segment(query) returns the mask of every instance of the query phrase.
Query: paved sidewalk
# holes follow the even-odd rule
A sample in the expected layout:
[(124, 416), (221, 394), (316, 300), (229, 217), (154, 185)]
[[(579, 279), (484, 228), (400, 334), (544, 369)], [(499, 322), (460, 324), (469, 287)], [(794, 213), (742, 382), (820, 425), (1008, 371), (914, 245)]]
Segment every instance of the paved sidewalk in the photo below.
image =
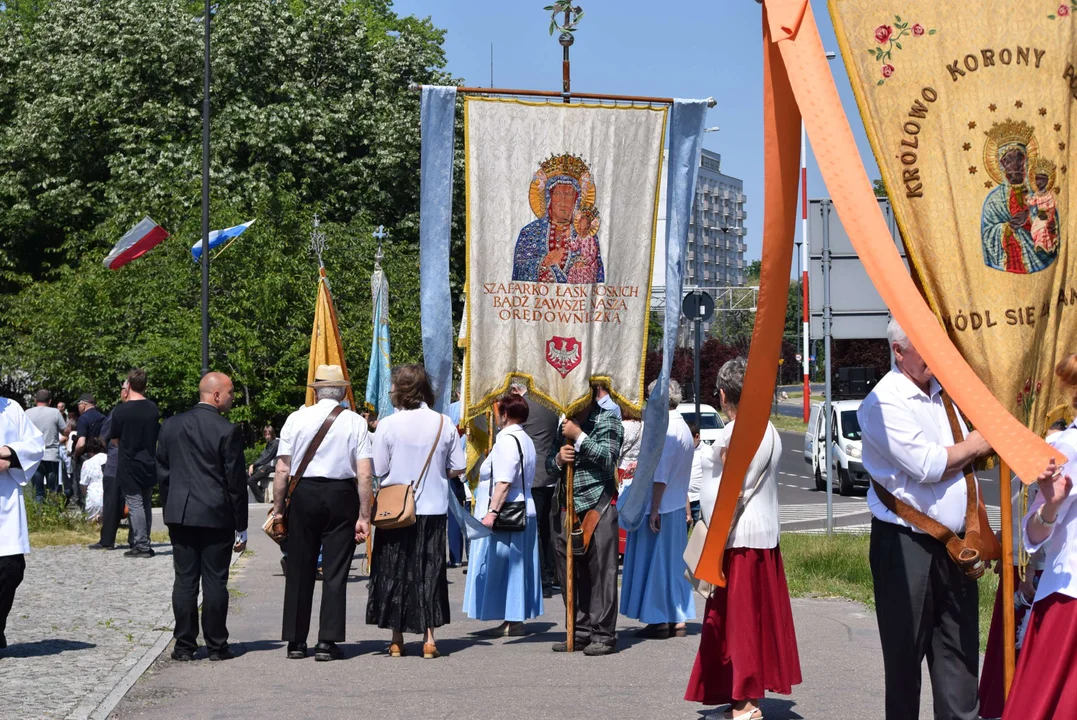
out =
[[(118, 705), (111, 718), (151, 717), (157, 719), (293, 716), (327, 718), (510, 718), (615, 717), (620, 719), (699, 718), (704, 708), (681, 700), (699, 642), (697, 621), (688, 638), (641, 642), (630, 634), (639, 625), (621, 618), (621, 653), (607, 658), (555, 655), (549, 646), (563, 636), (563, 606), (558, 598), (547, 600), (546, 615), (529, 624), (536, 634), (523, 638), (488, 640), (471, 634), (494, 624), (466, 620), (460, 611), (465, 576), (458, 570), (450, 571), (452, 623), (438, 632), (438, 646), (446, 656), (436, 661), (422, 660), (420, 638), (407, 636), (410, 657), (394, 660), (384, 655), (389, 633), (365, 625), (366, 584), (361, 553), (357, 555), (351, 571), (348, 612), (348, 642), (342, 645), (345, 657), (341, 662), (288, 661), (279, 638), (283, 590), (278, 549), (259, 532), (251, 532), (252, 553), (237, 562), (229, 624), (233, 648), (242, 655), (227, 663), (173, 663), (164, 653)], [(845, 601), (795, 599), (793, 605), (804, 680), (790, 698), (770, 697), (763, 704), (767, 720), (833, 717), (881, 718), (882, 670), (875, 618), (861, 606)], [(930, 689), (925, 679), (920, 718), (930, 718)], [(252, 507), (252, 529), (265, 510)], [(311, 629), (310, 646), (316, 641), (316, 629)]]

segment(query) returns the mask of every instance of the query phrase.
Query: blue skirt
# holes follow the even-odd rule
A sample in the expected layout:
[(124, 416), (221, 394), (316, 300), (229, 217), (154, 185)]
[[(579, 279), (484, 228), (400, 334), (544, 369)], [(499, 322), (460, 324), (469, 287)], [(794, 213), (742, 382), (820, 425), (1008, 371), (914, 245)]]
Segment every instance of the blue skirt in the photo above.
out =
[(662, 515), (659, 534), (652, 532), (646, 520), (638, 530), (628, 533), (623, 564), (620, 613), (648, 624), (679, 623), (696, 618), (692, 587), (684, 576), (685, 566), (683, 555), (688, 539), (684, 509), (679, 509)]
[(520, 622), (540, 616), (544, 611), (538, 551), (538, 528), (536, 518), (528, 517), (525, 532), (497, 532), (489, 537), (471, 540), (468, 570), (465, 586), (463, 611), (470, 617), (478, 620)]

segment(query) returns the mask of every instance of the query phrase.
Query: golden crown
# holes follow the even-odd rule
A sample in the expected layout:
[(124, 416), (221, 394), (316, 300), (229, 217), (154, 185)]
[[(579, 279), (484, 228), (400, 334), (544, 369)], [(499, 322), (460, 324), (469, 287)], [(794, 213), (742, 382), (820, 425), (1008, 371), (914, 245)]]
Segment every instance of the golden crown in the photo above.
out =
[(1054, 174), (1056, 167), (1055, 163), (1042, 155), (1031, 160), (1029, 167), (1029, 175), (1033, 177), (1040, 174), (1046, 175), (1050, 177)]
[(1022, 121), (1015, 121), (1010, 118), (1001, 123), (994, 123), (990, 129), (985, 131), (985, 135), (990, 139), (1000, 148), (1016, 144), (1027, 146), (1033, 138), (1035, 132), (1033, 127)]
[(584, 161), (579, 157), (572, 155), (560, 155), (553, 156), (542, 162), (540, 169), (541, 173), (548, 178), (559, 176), (570, 176), (579, 182), (584, 174), (589, 173), (589, 169)]

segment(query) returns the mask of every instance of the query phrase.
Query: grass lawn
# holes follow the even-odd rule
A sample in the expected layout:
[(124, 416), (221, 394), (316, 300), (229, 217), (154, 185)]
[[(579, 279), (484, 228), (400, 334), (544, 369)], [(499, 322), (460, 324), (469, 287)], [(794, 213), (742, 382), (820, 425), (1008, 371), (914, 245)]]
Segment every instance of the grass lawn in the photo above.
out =
[(772, 414), (770, 418), (771, 423), (775, 426), (775, 428), (781, 431), (799, 432), (802, 433), (807, 431), (807, 424), (802, 421), (800, 417), (794, 417)]
[[(87, 545), (97, 542), (100, 538), (100, 527), (98, 523), (88, 521), (80, 510), (75, 506), (67, 509), (63, 495), (49, 493), (43, 503), (38, 504), (31, 500), (26, 503), (28, 527), (31, 547), (42, 547), (79, 544)], [(151, 532), (151, 542), (169, 542), (168, 531)], [(121, 527), (119, 535), (121, 542), (125, 541), (126, 531)]]
[[(869, 536), (836, 534), (831, 536), (782, 533), (781, 550), (790, 594), (795, 597), (842, 597), (859, 602), (874, 610), (873, 584), (868, 561)], [(999, 577), (989, 571), (980, 579), (979, 608), (980, 643), (981, 652), (985, 648)]]
[[(799, 398), (803, 398), (803, 391), (795, 391), (793, 392), (788, 392), (787, 394), (788, 398), (792, 399)], [(820, 394), (813, 394), (809, 397), (813, 401), (820, 401), (820, 402), (824, 400), (824, 396)]]

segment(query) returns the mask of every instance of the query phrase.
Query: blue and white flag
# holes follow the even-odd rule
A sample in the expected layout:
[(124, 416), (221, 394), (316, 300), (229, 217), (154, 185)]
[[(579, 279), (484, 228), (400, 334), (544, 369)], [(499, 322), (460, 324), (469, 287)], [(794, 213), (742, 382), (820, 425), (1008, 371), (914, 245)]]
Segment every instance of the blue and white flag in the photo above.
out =
[[(254, 224), (255, 219), (242, 224), (222, 230), (215, 230), (210, 232), (209, 237), (209, 249), (213, 250), (227, 241), (238, 237)], [(196, 261), (200, 260), (202, 252), (202, 240), (199, 240), (191, 249), (192, 256)]]
[(376, 262), (371, 281), (371, 287), (373, 299), (373, 332), (366, 392), (366, 405), (376, 411), (380, 419), (392, 414), (394, 410), (389, 397), (389, 391), (391, 384), (391, 352), (389, 328), (388, 283), (380, 263)]

